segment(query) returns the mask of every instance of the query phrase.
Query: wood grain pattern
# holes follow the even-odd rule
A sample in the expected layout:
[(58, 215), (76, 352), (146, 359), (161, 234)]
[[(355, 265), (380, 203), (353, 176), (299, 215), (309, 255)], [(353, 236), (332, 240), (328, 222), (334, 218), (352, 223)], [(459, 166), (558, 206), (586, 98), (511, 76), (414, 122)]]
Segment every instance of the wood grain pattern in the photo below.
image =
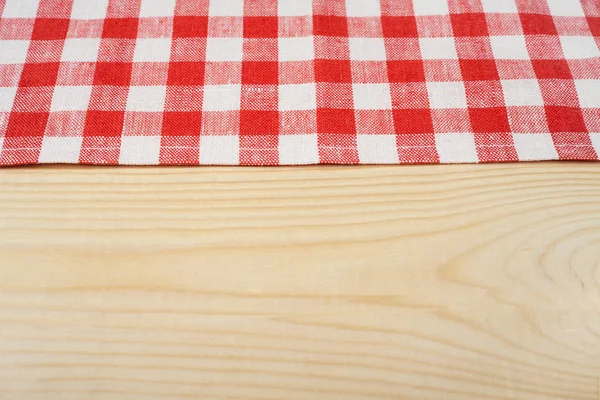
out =
[(0, 400), (108, 399), (448, 399), (599, 399), (600, 355), (600, 170), (598, 164), (542, 163), (534, 164), (471, 166), (256, 168), (111, 168), (43, 167), (0, 170)]

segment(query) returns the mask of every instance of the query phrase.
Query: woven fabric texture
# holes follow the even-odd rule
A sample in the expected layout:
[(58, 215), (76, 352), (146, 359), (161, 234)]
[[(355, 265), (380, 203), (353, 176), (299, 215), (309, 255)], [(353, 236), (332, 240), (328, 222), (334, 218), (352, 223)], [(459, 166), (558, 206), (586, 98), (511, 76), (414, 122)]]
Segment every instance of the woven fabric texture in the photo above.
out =
[(589, 0), (0, 0), (0, 165), (54, 163), (161, 165), (177, 164), (244, 165), (451, 163), (545, 160), (598, 160), (600, 152), (600, 1)]

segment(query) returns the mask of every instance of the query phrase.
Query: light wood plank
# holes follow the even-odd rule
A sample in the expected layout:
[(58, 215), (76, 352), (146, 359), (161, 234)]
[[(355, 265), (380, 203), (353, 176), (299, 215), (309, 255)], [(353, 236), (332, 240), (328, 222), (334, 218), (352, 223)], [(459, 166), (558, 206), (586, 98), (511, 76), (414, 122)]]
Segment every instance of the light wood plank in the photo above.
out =
[(598, 164), (540, 163), (476, 166), (256, 168), (117, 168), (47, 167), (0, 169), (0, 399), (39, 400), (100, 399), (437, 399), (599, 399), (600, 355), (600, 170)]

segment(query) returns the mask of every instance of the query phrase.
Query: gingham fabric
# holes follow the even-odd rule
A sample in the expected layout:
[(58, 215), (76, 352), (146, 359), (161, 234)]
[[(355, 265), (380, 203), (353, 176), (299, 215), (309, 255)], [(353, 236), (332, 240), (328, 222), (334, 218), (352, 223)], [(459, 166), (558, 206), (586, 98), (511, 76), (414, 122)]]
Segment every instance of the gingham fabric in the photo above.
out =
[(0, 165), (43, 163), (121, 164), (196, 164), (243, 165), (448, 163), (541, 160), (598, 160), (600, 149), (600, 0), (0, 0)]

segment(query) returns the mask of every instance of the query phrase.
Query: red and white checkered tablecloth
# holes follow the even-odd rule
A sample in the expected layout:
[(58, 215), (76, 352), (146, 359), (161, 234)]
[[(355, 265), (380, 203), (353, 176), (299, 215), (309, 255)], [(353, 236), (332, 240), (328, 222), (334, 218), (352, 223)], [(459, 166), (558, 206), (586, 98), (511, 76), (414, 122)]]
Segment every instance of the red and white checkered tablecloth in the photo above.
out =
[(600, 148), (600, 0), (0, 0), (0, 165), (43, 163), (119, 164), (194, 164), (245, 165), (446, 163), (546, 160), (599, 160)]

